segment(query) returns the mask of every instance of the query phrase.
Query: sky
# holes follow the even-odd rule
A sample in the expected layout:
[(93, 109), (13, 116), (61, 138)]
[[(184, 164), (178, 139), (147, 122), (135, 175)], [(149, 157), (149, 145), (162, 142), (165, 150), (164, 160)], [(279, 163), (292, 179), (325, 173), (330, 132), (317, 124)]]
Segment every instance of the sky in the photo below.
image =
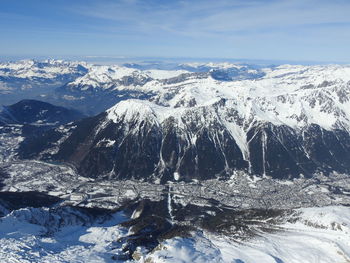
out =
[(194, 58), (224, 58), (303, 61), (322, 61), (350, 63), (350, 0), (177, 0), (28, 0), (0, 0), (0, 56), (5, 57), (78, 57), (115, 57)]

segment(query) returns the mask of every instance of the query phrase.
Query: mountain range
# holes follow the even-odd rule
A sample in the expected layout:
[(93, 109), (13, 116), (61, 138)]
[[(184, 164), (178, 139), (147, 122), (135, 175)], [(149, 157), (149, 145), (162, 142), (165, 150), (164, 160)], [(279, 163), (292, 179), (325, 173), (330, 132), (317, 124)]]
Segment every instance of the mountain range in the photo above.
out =
[[(268, 176), (275, 178), (293, 178), (301, 176), (309, 177), (318, 172), (328, 173), (333, 172), (348, 173), (350, 169), (350, 101), (350, 67), (337, 65), (321, 66), (294, 66), (286, 65), (268, 68), (261, 68), (244, 65), (226, 64), (212, 65), (178, 65), (174, 70), (143, 70), (122, 66), (95, 66), (86, 74), (59, 88), (56, 92), (71, 99), (80, 97), (92, 99), (101, 93), (111, 99), (101, 106), (106, 107), (113, 99), (117, 103), (100, 114), (90, 117), (62, 130), (52, 130), (40, 137), (24, 141), (19, 151), (23, 158), (39, 158), (70, 163), (76, 166), (83, 175), (94, 178), (107, 176), (120, 179), (171, 180), (184, 180), (217, 178), (227, 178), (235, 171), (243, 171), (253, 175)], [(57, 149), (51, 152), (50, 147)], [(45, 147), (40, 144), (45, 141)]]

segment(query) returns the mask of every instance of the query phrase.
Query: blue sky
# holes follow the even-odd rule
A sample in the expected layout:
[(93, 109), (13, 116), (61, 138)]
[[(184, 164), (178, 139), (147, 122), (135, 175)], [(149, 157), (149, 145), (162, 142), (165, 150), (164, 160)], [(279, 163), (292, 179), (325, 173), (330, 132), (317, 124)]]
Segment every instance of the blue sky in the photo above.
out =
[(0, 56), (47, 56), (51, 57), (70, 56), (178, 57), (207, 58), (237, 58), (279, 60), (350, 62), (350, 0), (184, 0), (178, 1), (170, 0), (43, 0), (0, 0)]

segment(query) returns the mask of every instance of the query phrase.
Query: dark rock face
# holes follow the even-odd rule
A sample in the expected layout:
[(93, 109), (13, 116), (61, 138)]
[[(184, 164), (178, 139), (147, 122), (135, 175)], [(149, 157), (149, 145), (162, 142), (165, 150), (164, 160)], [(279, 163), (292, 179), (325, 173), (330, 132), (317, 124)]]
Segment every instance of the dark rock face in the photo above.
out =
[(296, 177), (301, 174), (305, 176), (310, 176), (316, 172), (330, 172), (334, 171), (343, 172), (350, 172), (350, 136), (346, 131), (338, 130), (328, 131), (315, 124), (306, 127), (300, 131), (293, 130), (292, 128), (285, 126), (276, 126), (270, 123), (256, 125), (248, 131), (247, 138), (249, 149), (252, 174), (264, 174), (269, 175), (275, 178), (291, 178)]
[[(95, 177), (99, 175), (108, 173), (112, 176), (121, 179), (133, 178), (142, 179), (146, 173), (149, 177), (153, 173), (156, 166), (159, 161), (159, 153), (161, 142), (161, 132), (159, 128), (143, 120), (141, 123), (136, 122), (126, 124), (122, 122), (116, 123), (111, 123), (95, 137), (88, 154), (83, 158), (79, 164), (79, 171), (83, 174), (89, 175)], [(124, 129), (138, 130), (137, 133), (124, 134)], [(116, 143), (112, 145), (104, 144), (103, 141), (111, 141)], [(130, 126), (127, 129), (126, 125)]]
[(247, 133), (247, 138), (249, 149), (251, 165), (251, 172), (254, 174), (263, 174), (272, 176), (276, 178), (287, 178), (296, 177), (300, 174), (309, 175), (316, 169), (315, 163), (307, 157), (307, 153), (303, 148), (303, 142), (302, 142), (299, 134), (294, 130), (286, 126), (276, 126), (270, 123), (260, 124), (250, 129)]
[[(219, 130), (214, 130), (206, 128), (199, 129), (196, 135), (196, 139), (194, 143), (181, 139), (187, 136), (189, 138), (189, 134), (180, 134), (175, 131), (169, 131), (165, 133), (162, 145), (162, 155), (165, 166), (165, 170), (171, 178), (174, 172), (178, 171), (178, 172), (184, 180), (198, 179), (208, 179), (219, 175), (224, 176), (228, 168), (229, 169), (244, 169), (248, 167), (247, 162), (244, 161), (242, 154), (234, 139), (232, 137), (223, 127), (218, 127)], [(219, 131), (223, 128), (222, 132)]]
[(324, 129), (317, 125), (311, 125), (303, 132), (303, 136), (306, 150), (309, 154), (310, 157), (318, 167), (323, 170), (328, 171), (336, 170), (340, 172), (349, 172), (350, 168), (350, 137), (348, 133), (342, 130), (338, 130), (328, 131)]

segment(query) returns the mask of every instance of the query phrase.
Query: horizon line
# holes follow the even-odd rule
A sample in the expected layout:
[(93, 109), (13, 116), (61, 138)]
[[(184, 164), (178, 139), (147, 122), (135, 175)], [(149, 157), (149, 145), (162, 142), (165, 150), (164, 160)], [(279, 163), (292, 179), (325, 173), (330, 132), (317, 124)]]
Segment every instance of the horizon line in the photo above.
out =
[(134, 60), (138, 62), (148, 63), (152, 63), (167, 62), (167, 60), (171, 60), (168, 62), (174, 62), (177, 60), (183, 60), (187, 62), (218, 62), (241, 63), (264, 64), (275, 64), (282, 65), (280, 64), (306, 65), (329, 64), (350, 64), (350, 61), (345, 61), (319, 60), (321, 61), (313, 60), (297, 60), (283, 59), (251, 58), (213, 57), (198, 57), (176, 56), (172, 57), (164, 56), (136, 56), (114, 55), (10, 55), (0, 54), (0, 62), (8, 62), (24, 60), (37, 60), (39, 61), (51, 59), (56, 60), (80, 60), (86, 62), (98, 62), (94, 60), (100, 60), (100, 62), (108, 62), (117, 61), (126, 63)]

